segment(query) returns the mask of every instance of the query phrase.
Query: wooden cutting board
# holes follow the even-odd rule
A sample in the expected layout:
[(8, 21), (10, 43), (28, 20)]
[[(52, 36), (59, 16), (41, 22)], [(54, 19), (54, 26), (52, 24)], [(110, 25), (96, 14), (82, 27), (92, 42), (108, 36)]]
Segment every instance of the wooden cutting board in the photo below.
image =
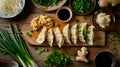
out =
[[(40, 32), (40, 31), (42, 28), (38, 31), (36, 31), (32, 33), (32, 37), (27, 36), (26, 33), (27, 32), (29, 32), (31, 28), (30, 27), (30, 23), (33, 18), (38, 16), (41, 14), (39, 13), (34, 13), (30, 15), (27, 19), (25, 23), (22, 28), (22, 30), (21, 30), (23, 34), (31, 46), (32, 45), (36, 45), (39, 46), (37, 45), (42, 46), (49, 46), (48, 42), (46, 41), (42, 44), (38, 44), (36, 41), (36, 39), (38, 36)], [(91, 15), (87, 16), (86, 15), (86, 19), (84, 19), (83, 18), (83, 16), (78, 16), (80, 15), (74, 16), (72, 17), (74, 18), (70, 19), (72, 20), (66, 23), (64, 23), (60, 21), (56, 18), (56, 14), (52, 13), (54, 14), (48, 14), (52, 19), (53, 17), (54, 23), (55, 25), (56, 22), (60, 24), (60, 27), (59, 27), (62, 32), (63, 27), (67, 24), (69, 23), (70, 25), (71, 26), (75, 24), (79, 24), (83, 22), (83, 20), (86, 20), (84, 21), (87, 22), (88, 26), (91, 25), (92, 25), (92, 16)], [(94, 45), (92, 45), (93, 46), (105, 46), (105, 32), (101, 31), (98, 31), (95, 27), (94, 31), (95, 37)], [(83, 43), (79, 41), (79, 38), (77, 44), (73, 44), (73, 43), (70, 45), (66, 43), (62, 46), (91, 46), (91, 45), (90, 45), (87, 43)], [(80, 21), (78, 22), (74, 22), (74, 19), (78, 19)], [(54, 42), (53, 46), (57, 46), (56, 41), (55, 43), (55, 39)], [(56, 26), (52, 27), (55, 28), (55, 27)]]

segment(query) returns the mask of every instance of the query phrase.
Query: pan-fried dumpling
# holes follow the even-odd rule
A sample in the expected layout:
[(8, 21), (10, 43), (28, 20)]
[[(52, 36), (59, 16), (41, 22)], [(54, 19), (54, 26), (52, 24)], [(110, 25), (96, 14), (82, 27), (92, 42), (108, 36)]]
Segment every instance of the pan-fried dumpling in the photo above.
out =
[(47, 40), (50, 46), (52, 47), (53, 42), (54, 38), (53, 31), (52, 33), (52, 28), (50, 28), (47, 33)]
[(45, 41), (46, 31), (47, 30), (45, 26), (44, 26), (39, 34), (37, 39), (35, 40), (40, 44), (41, 44)]
[(81, 42), (85, 42), (84, 35), (84, 34), (86, 31), (86, 29), (87, 23), (81, 23), (78, 27), (79, 35), (79, 39)]
[(64, 43), (64, 39), (59, 29), (60, 28), (55, 28), (54, 31), (55, 36), (57, 44), (59, 47), (60, 48)]
[(77, 24), (74, 24), (71, 28), (71, 39), (74, 44), (77, 44)]
[(90, 26), (89, 26), (87, 31), (87, 35), (88, 41), (87, 39), (88, 44), (93, 45), (94, 35), (94, 30), (93, 32), (94, 26), (92, 25)]
[(64, 38), (67, 43), (71, 44), (70, 39), (70, 32), (69, 25), (68, 23), (65, 27), (64, 25), (63, 32), (62, 30)]

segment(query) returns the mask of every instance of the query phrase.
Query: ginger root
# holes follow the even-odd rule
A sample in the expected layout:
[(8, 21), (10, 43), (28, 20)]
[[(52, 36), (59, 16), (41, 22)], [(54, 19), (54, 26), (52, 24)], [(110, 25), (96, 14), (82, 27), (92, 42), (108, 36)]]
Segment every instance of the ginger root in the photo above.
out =
[(87, 48), (86, 47), (82, 47), (81, 50), (78, 50), (77, 53), (78, 56), (76, 56), (76, 60), (79, 61), (81, 61), (87, 63), (88, 62), (88, 58), (87, 60), (86, 56), (88, 53)]
[(115, 6), (119, 4), (120, 2), (120, 0), (99, 0), (98, 3), (100, 7), (106, 7), (110, 4), (113, 6)]

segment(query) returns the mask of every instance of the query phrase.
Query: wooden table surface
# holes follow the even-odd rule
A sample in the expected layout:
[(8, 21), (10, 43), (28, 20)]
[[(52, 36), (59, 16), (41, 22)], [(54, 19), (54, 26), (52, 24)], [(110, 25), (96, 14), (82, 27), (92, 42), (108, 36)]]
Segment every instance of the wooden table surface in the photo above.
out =
[[(110, 42), (105, 45), (107, 46), (101, 47), (87, 47), (89, 52), (88, 56), (87, 56), (89, 60), (89, 64), (88, 62), (87, 64), (75, 61), (75, 59), (71, 56), (71, 60), (73, 61), (73, 64), (67, 67), (94, 67), (94, 59), (96, 54), (101, 51), (106, 50), (113, 52), (112, 51), (113, 47), (115, 47), (119, 50), (118, 51), (116, 58), (116, 67), (119, 67), (120, 65), (120, 44), (117, 39), (120, 39), (117, 36), (117, 35), (120, 36), (119, 32), (120, 34), (120, 9), (117, 8), (120, 8), (120, 5), (119, 5), (113, 8), (112, 9), (116, 17), (116, 22), (113, 28), (109, 31), (105, 32), (106, 33), (106, 37), (109, 37), (106, 40), (107, 43), (109, 38), (109, 40)], [(4, 19), (0, 18), (0, 27), (3, 28), (7, 28), (7, 29), (9, 28), (8, 25), (9, 22), (14, 23), (12, 24), (18, 23), (20, 28), (21, 28), (21, 32), (22, 30), (26, 30), (22, 28), (25, 24), (26, 26), (30, 24), (28, 23), (26, 23), (26, 22), (31, 15), (34, 14), (38, 13), (42, 13), (42, 11), (41, 11), (35, 7), (34, 6), (31, 1), (32, 0), (26, 0), (26, 5), (24, 10), (18, 17), (11, 19)], [(29, 50), (32, 55), (34, 59), (37, 63), (39, 66), (40, 67), (44, 67), (45, 64), (44, 59), (49, 52), (50, 51), (53, 49), (54, 48), (48, 47), (43, 47), (37, 46), (38, 47), (38, 50), (42, 48), (47, 48), (49, 51), (47, 52), (45, 52), (40, 55), (37, 52), (34, 48), (37, 47), (35, 46), (30, 46), (28, 43), (28, 46)], [(59, 49), (58, 50), (62, 52), (63, 52), (67, 55), (71, 55), (74, 53), (77, 53), (75, 52), (81, 48), (82, 47), (63, 47)], [(8, 55), (3, 55), (2, 51), (1, 53), (0, 51), (0, 67), (2, 67), (3, 63), (1, 62), (8, 62), (12, 60), (14, 59), (12, 58)], [(112, 38), (115, 40), (111, 40), (111, 38), (114, 36), (116, 35), (116, 38)], [(51, 11), (53, 12), (46, 12), (49, 13), (55, 13), (55, 11)], [(64, 4), (67, 5), (68, 5), (68, 3)], [(97, 7), (95, 10), (98, 9)], [(114, 11), (116, 10), (119, 12)], [(93, 13), (95, 12), (94, 10)], [(25, 36), (24, 34), (23, 36)]]

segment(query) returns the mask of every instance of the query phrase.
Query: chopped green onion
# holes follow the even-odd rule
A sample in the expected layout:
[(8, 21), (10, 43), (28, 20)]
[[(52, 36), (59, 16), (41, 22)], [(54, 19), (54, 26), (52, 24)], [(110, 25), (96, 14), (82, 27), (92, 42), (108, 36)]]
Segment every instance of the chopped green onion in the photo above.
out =
[(58, 5), (58, 3), (61, 3), (59, 2), (63, 0), (34, 0), (36, 4), (47, 7), (49, 6)]
[(38, 54), (40, 55), (44, 52), (49, 50), (48, 49), (42, 48), (43, 49), (39, 50)]
[(80, 21), (78, 19), (74, 19), (74, 22), (77, 23)]
[(81, 32), (80, 28), (82, 27), (79, 25), (78, 24), (77, 30), (78, 28), (78, 33)]
[(57, 27), (61, 26), (60, 25), (60, 24), (56, 22), (55, 25)]
[(62, 53), (60, 53), (56, 50), (58, 49), (53, 49), (52, 52), (49, 53), (45, 59), (46, 65), (47, 63), (46, 67), (51, 67), (52, 65), (56, 65), (56, 67), (63, 67), (73, 63), (70, 59), (70, 57), (68, 56), (66, 56)]
[(32, 35), (28, 32), (25, 34), (30, 37), (32, 37)]

